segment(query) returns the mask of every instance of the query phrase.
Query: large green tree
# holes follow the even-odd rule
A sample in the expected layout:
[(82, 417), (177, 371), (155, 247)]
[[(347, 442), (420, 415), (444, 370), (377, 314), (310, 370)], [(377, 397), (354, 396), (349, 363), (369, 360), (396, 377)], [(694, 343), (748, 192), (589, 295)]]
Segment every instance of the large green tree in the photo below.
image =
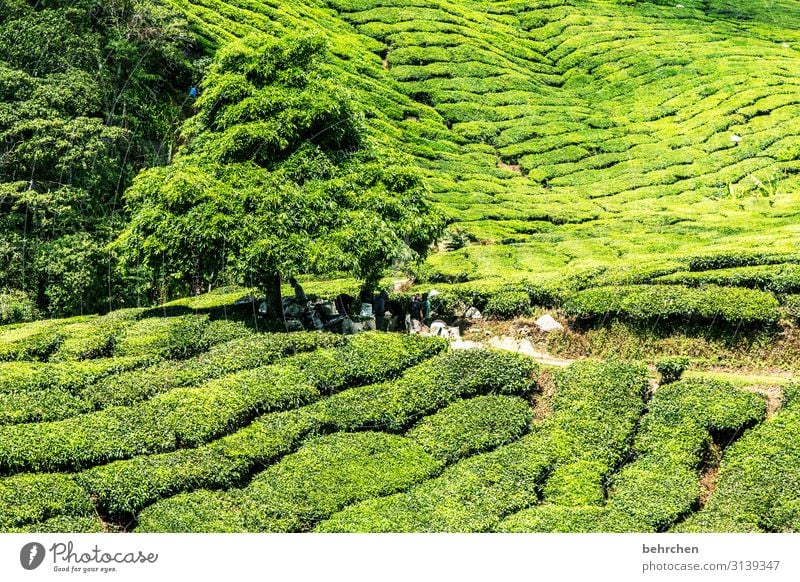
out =
[(141, 167), (167, 163), (176, 128), (183, 116), (185, 94), (191, 83), (193, 42), (185, 22), (159, 2), (138, 0), (0, 0), (0, 289), (25, 290), (43, 308), (56, 315), (90, 312), (117, 307), (130, 295), (131, 286), (114, 270), (115, 258), (106, 248), (125, 223), (121, 194)]
[(322, 37), (313, 34), (279, 39), (254, 35), (221, 48), (203, 80), (196, 114), (185, 127), (186, 144), (170, 165), (141, 173), (125, 196), (132, 220), (118, 242), (132, 264), (147, 264), (173, 292), (194, 291), (215, 284), (237, 282), (262, 286), (273, 300), (280, 278), (302, 273), (347, 272), (363, 280), (370, 289), (393, 263), (421, 258), (443, 229), (443, 218), (426, 202), (425, 189), (419, 175), (401, 155), (373, 139), (352, 99), (330, 65), (330, 56)]

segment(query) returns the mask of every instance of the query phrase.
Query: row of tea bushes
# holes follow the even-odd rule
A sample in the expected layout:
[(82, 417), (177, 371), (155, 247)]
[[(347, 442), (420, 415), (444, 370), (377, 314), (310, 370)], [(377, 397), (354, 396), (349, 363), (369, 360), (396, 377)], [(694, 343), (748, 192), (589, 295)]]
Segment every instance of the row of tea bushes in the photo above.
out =
[(320, 523), (315, 532), (478, 532), (495, 530), (502, 516), (535, 502), (538, 498), (539, 490), (551, 464), (548, 453), (541, 447), (540, 435), (534, 426), (533, 432), (517, 441), (488, 453), (481, 454), (465, 459), (448, 468), (438, 477), (422, 483), (403, 493), (365, 501), (351, 506)]
[(0, 362), (0, 393), (9, 394), (18, 394), (28, 392), (37, 392), (53, 389), (77, 394), (105, 377), (112, 376), (142, 367), (155, 361), (153, 357), (146, 356), (142, 357), (106, 358), (76, 362), (53, 363), (43, 362)]
[[(196, 487), (228, 488), (257, 466), (269, 463), (294, 450), (308, 434), (374, 428), (378, 425), (399, 431), (416, 420), (463, 397), (492, 392), (526, 393), (533, 388), (533, 376), (538, 368), (533, 362), (518, 355), (483, 350), (447, 352), (411, 368), (395, 381), (348, 389), (316, 403), (296, 410), (265, 415), (249, 426), (199, 448), (141, 457), (96, 467), (81, 474), (78, 479), (97, 499), (101, 507), (113, 513), (134, 512), (161, 498)], [(468, 406), (484, 409), (484, 417), (478, 421), (495, 428), (492, 437), (474, 432), (458, 437), (445, 437), (445, 432), (459, 425), (458, 409), (437, 419), (433, 428), (420, 428), (424, 447), (435, 434), (450, 439), (439, 446), (439, 451), (461, 452), (493, 446), (524, 431), (521, 403), (514, 399), (513, 411), (497, 411), (498, 400), (485, 402), (478, 401)], [(436, 399), (429, 398), (429, 394), (444, 394)], [(386, 424), (387, 413), (395, 420)]]
[(697, 272), (693, 271), (676, 273), (656, 278), (654, 282), (660, 284), (675, 284), (693, 287), (712, 285), (731, 287), (743, 287), (769, 291), (776, 294), (788, 294), (800, 292), (800, 265), (792, 264), (773, 265), (731, 268)]
[[(402, 493), (353, 505), (320, 524), (316, 531), (401, 532), (475, 532), (495, 530), (505, 516), (538, 502), (545, 483), (555, 467), (568, 467), (562, 474), (576, 473), (586, 460), (612, 465), (626, 450), (626, 440), (642, 408), (647, 372), (642, 366), (611, 362), (607, 363), (581, 362), (556, 375), (557, 390), (552, 403), (553, 411), (544, 422), (534, 425), (530, 434), (511, 444), (463, 460), (445, 470), (442, 475)], [(611, 442), (603, 441), (610, 436)]]
[(22, 474), (0, 479), (0, 531), (4, 531), (30, 523), (43, 521), (59, 515), (82, 516), (90, 516), (94, 514), (94, 508), (87, 493), (71, 475), (43, 473), (39, 474)]
[(609, 507), (626, 514), (655, 531), (664, 530), (689, 513), (699, 500), (700, 492), (699, 473), (704, 456), (708, 451), (714, 437), (722, 441), (719, 445), (724, 446), (748, 427), (762, 421), (766, 412), (766, 403), (760, 395), (740, 390), (728, 383), (709, 379), (688, 379), (661, 387), (654, 395), (634, 445), (637, 459), (623, 468), (614, 478), (609, 488)]
[(196, 385), (240, 371), (265, 366), (287, 356), (320, 348), (342, 346), (345, 342), (344, 337), (327, 334), (301, 332), (291, 334), (277, 333), (253, 334), (214, 346), (210, 350), (192, 358), (180, 361), (164, 361), (150, 367), (111, 376), (88, 386), (80, 395), (98, 409), (111, 406), (130, 405), (176, 388)]
[(529, 402), (522, 398), (502, 395), (485, 395), (455, 402), (440, 411), (421, 420), (407, 432), (406, 436), (415, 441), (427, 452), (437, 459), (447, 464), (451, 464), (459, 460), (513, 441), (518, 439), (528, 430), (533, 419), (533, 415)]
[(715, 323), (733, 326), (771, 326), (779, 320), (781, 314), (778, 300), (769, 293), (750, 289), (710, 286), (699, 288), (692, 288), (679, 285), (641, 285), (631, 286), (593, 288), (576, 293), (564, 305), (565, 312), (578, 321), (596, 323), (617, 319), (635, 322), (669, 322)]
[(662, 386), (651, 400), (633, 445), (634, 458), (612, 477), (607, 485), (608, 501), (605, 496), (580, 498), (580, 483), (572, 483), (566, 489), (571, 503), (561, 504), (548, 502), (546, 485), (544, 499), (546, 504), (529, 508), (508, 517), (500, 525), (499, 530), (510, 532), (629, 532), (662, 531), (693, 510), (700, 496), (699, 472), (701, 463), (714, 435), (725, 435), (730, 438), (761, 419), (765, 413), (765, 401), (757, 394), (741, 391), (724, 382), (692, 379)]
[(320, 350), (308, 355), (295, 356), (275, 365), (235, 373), (194, 388), (177, 388), (136, 406), (116, 407), (56, 422), (0, 427), (0, 471), (76, 469), (138, 455), (173, 450), (182, 446), (194, 446), (245, 424), (254, 417), (270, 410), (293, 408), (317, 399), (320, 395), (356, 384), (384, 379), (443, 349), (446, 345), (445, 340), (384, 334), (366, 334), (356, 337), (341, 348)]
[(704, 509), (680, 524), (675, 530), (683, 532), (787, 532), (800, 530), (800, 444), (797, 437), (800, 426), (800, 403), (797, 399), (798, 388), (795, 384), (787, 386), (785, 407), (774, 416), (750, 430), (727, 450), (720, 467), (716, 489)]

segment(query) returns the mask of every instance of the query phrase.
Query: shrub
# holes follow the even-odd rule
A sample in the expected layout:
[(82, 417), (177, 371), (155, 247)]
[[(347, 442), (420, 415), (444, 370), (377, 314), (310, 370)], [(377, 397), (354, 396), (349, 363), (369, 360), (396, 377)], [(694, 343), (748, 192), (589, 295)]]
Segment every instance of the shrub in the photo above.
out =
[(789, 262), (800, 262), (800, 254), (794, 253), (785, 253), (763, 252), (735, 251), (737, 252), (729, 252), (689, 257), (687, 260), (691, 271), (707, 271), (715, 269), (777, 264)]
[(103, 533), (105, 530), (103, 524), (97, 517), (65, 516), (58, 516), (42, 522), (33, 523), (22, 527), (10, 528), (6, 533)]
[(586, 290), (576, 293), (565, 303), (564, 308), (568, 315), (585, 322), (597, 322), (617, 318), (632, 321), (647, 322), (660, 321), (666, 324), (679, 322), (704, 323), (716, 322), (729, 325), (766, 326), (775, 324), (780, 316), (778, 301), (769, 293), (747, 289), (710, 286), (696, 289), (675, 285), (647, 285), (640, 286), (606, 287)]
[(140, 314), (140, 310), (134, 309), (117, 311), (102, 317), (92, 319), (88, 321), (71, 324), (62, 328), (63, 340), (56, 351), (51, 355), (50, 360), (56, 362), (80, 360), (111, 356), (114, 351), (117, 338)]
[(604, 502), (603, 488), (605, 479), (611, 469), (605, 463), (591, 460), (583, 460), (556, 467), (550, 475), (543, 490), (543, 498), (550, 504), (569, 506), (600, 505)]
[[(151, 367), (111, 376), (89, 386), (82, 393), (82, 397), (91, 402), (97, 409), (115, 405), (130, 405), (178, 387), (192, 386), (239, 371), (268, 365), (286, 356), (323, 347), (333, 347), (345, 343), (341, 335), (302, 332), (289, 334), (283, 333), (249, 335), (214, 346), (209, 351), (184, 361), (168, 361), (159, 363)], [(211, 322), (209, 329), (216, 323)]]
[(135, 531), (139, 533), (240, 533), (246, 531), (242, 514), (231, 496), (201, 489), (190, 493), (184, 493), (154, 504), (141, 512), (138, 516), (138, 524)]
[(294, 356), (281, 364), (239, 372), (194, 388), (177, 388), (140, 405), (128, 407), (116, 407), (57, 422), (0, 427), (0, 470), (80, 468), (142, 454), (169, 451), (183, 445), (196, 445), (244, 424), (257, 415), (272, 410), (296, 407), (318, 398), (321, 392), (309, 382), (317, 383), (326, 390), (349, 386), (365, 379), (380, 380), (399, 373), (408, 366), (442, 348), (446, 343), (429, 338), (386, 335), (388, 339), (378, 344), (386, 350), (378, 354), (368, 340), (356, 338), (337, 350), (320, 350), (314, 354)]
[(90, 404), (74, 396), (69, 392), (58, 389), (49, 389), (49, 390), (15, 393), (0, 393), (0, 425), (58, 420), (90, 411), (92, 408)]
[(324, 351), (296, 356), (289, 364), (303, 371), (308, 377), (310, 382), (325, 393), (331, 393), (352, 386), (377, 382), (399, 374), (403, 370), (446, 349), (449, 343), (441, 338), (389, 334), (377, 332), (354, 335), (343, 347), (335, 351)]
[(660, 359), (656, 363), (656, 369), (661, 376), (661, 385), (679, 381), (683, 373), (689, 365), (690, 361), (688, 357), (684, 356), (673, 356)]
[(655, 283), (668, 284), (680, 284), (694, 287), (706, 285), (714, 285), (753, 288), (781, 294), (800, 292), (800, 265), (784, 264), (782, 265), (773, 265), (735, 268), (706, 271), (677, 273), (655, 279)]
[[(310, 406), (291, 411), (265, 415), (247, 427), (196, 449), (135, 458), (89, 469), (78, 476), (79, 481), (96, 497), (99, 505), (112, 513), (134, 512), (159, 498), (195, 487), (219, 488), (231, 486), (243, 475), (258, 465), (271, 462), (294, 449), (301, 440), (309, 433), (375, 426), (385, 418), (384, 406), (397, 411), (393, 415), (395, 429), (400, 430), (423, 414), (444, 405), (461, 394), (470, 395), (476, 390), (520, 390), (530, 388), (532, 371), (537, 368), (531, 360), (512, 354), (485, 352), (481, 355), (458, 356), (461, 352), (446, 353), (409, 370), (398, 380), (362, 388), (352, 388)], [(475, 434), (475, 442), (485, 444), (485, 436)], [(444, 401), (427, 395), (448, 394)], [(425, 391), (418, 393), (419, 381), (425, 382)], [(504, 363), (512, 369), (498, 375)], [(497, 430), (496, 439), (508, 429)], [(391, 361), (383, 360), (390, 369)], [(435, 374), (444, 369), (448, 374)]]
[(6, 531), (10, 528), (34, 522), (40, 522), (59, 515), (86, 516), (94, 514), (94, 509), (87, 494), (75, 481), (71, 476), (62, 474), (22, 474), (0, 479), (0, 531)]
[(269, 463), (293, 450), (314, 428), (314, 424), (304, 409), (267, 414), (243, 429), (201, 447), (147, 456), (141, 456), (92, 468), (76, 475), (76, 479), (95, 499), (99, 507), (113, 515), (137, 512), (158, 499), (196, 488), (228, 488), (233, 486), (257, 466)]
[(800, 531), (797, 509), (800, 503), (800, 451), (797, 435), (800, 425), (800, 408), (796, 401), (790, 400), (785, 409), (748, 432), (727, 450), (721, 464), (716, 489), (704, 509), (685, 524), (684, 531), (764, 531), (779, 532)]
[[(304, 531), (310, 529), (315, 522), (356, 501), (397, 491), (428, 477), (440, 468), (440, 464), (410, 440), (398, 436), (369, 432), (343, 433), (311, 439), (300, 449), (258, 475), (246, 489), (214, 493), (201, 491), (159, 502), (141, 512), (139, 531), (174, 531), (173, 523), (180, 523), (184, 531), (193, 531), (195, 522), (201, 531)], [(204, 522), (198, 522), (193, 518), (201, 501), (203, 506), (227, 512)]]
[(407, 372), (403, 377), (392, 383), (371, 385), (349, 390), (316, 403), (311, 409), (321, 426), (328, 430), (355, 430), (370, 428), (400, 432), (422, 416), (445, 406), (456, 399), (480, 393), (499, 392), (509, 394), (523, 394), (534, 388), (533, 376), (539, 367), (530, 359), (522, 355), (484, 350), (461, 350), (445, 353)]
[(117, 339), (114, 355), (123, 356), (146, 355), (157, 355), (164, 358), (185, 359), (206, 350), (208, 338), (205, 334), (208, 323), (208, 317), (199, 315), (187, 315), (179, 317), (159, 318), (153, 317), (143, 319), (128, 327), (124, 331)]
[(457, 402), (422, 420), (406, 433), (407, 437), (415, 441), (434, 457), (449, 465), (462, 458), (497, 447), (517, 439), (527, 431), (533, 417), (529, 403), (522, 398), (497, 395), (487, 395)]
[(508, 517), (499, 524), (498, 531), (510, 533), (619, 533), (647, 531), (647, 527), (624, 513), (612, 511), (605, 507), (589, 506), (582, 506), (540, 505), (523, 510)]
[(629, 452), (631, 439), (644, 406), (644, 399), (647, 388), (647, 369), (644, 365), (612, 361), (604, 362), (583, 361), (574, 364), (558, 372), (554, 377), (555, 389), (550, 405), (551, 413), (542, 423), (542, 446), (548, 450), (554, 468), (543, 490), (544, 502), (571, 505), (578, 503), (599, 503), (604, 497), (604, 480)]
[(498, 319), (509, 319), (526, 314), (530, 311), (531, 305), (531, 299), (527, 292), (521, 291), (503, 291), (491, 296), (486, 306), (485, 315)]
[(348, 505), (367, 499), (396, 492), (428, 478), (441, 469), (441, 463), (430, 456), (417, 443), (403, 437), (376, 432), (340, 433), (311, 439), (300, 449), (258, 475), (242, 493), (241, 501), (247, 529), (251, 531), (271, 530), (262, 526), (262, 522), (291, 519), (294, 531), (310, 530), (314, 524)]
[(12, 290), (0, 293), (0, 325), (29, 322), (42, 317), (35, 304), (25, 292)]
[(647, 370), (644, 365), (613, 361), (602, 362), (584, 361), (574, 364), (558, 372), (554, 377), (555, 389), (550, 405), (552, 412), (544, 422), (552, 452), (559, 461), (565, 464), (583, 461), (594, 461), (604, 463), (610, 470), (626, 452), (628, 441), (644, 407), (644, 398), (647, 388)]
[(56, 350), (63, 339), (60, 329), (64, 324), (64, 320), (44, 320), (31, 323), (12, 326), (0, 329), (0, 361), (43, 360)]
[(515, 442), (490, 452), (474, 456), (457, 463), (444, 471), (441, 476), (417, 485), (406, 492), (362, 502), (347, 508), (318, 525), (316, 532), (483, 532), (495, 529), (503, 516), (536, 502), (538, 496), (537, 492), (550, 464), (550, 458), (542, 448), (538, 433), (534, 432)]
[(79, 362), (64, 363), (0, 362), (0, 393), (16, 393), (40, 391), (52, 389), (75, 393), (107, 376), (125, 372), (152, 362), (152, 358), (144, 357), (130, 357), (128, 358), (110, 358)]
[(690, 379), (666, 385), (656, 390), (633, 447), (639, 456), (634, 462), (624, 467), (612, 480), (609, 490), (609, 508), (621, 512), (657, 531), (665, 530), (691, 511), (700, 496), (698, 473), (702, 458), (712, 440), (712, 431), (717, 434), (737, 432), (763, 418), (767, 407), (762, 397), (756, 394), (738, 390), (728, 383), (704, 379)]

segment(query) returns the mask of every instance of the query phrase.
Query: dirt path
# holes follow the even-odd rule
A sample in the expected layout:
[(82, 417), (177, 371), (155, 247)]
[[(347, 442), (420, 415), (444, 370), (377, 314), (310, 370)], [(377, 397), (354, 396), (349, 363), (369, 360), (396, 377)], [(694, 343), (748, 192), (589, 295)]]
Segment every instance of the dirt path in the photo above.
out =
[(532, 358), (542, 364), (560, 367), (566, 367), (577, 360), (574, 360), (561, 358), (545, 353), (537, 351), (529, 340), (525, 339), (521, 340), (517, 340), (509, 336), (493, 337), (486, 342), (469, 341), (461, 340), (452, 343), (451, 346), (455, 349), (467, 349), (472, 348), (487, 347), (524, 354)]

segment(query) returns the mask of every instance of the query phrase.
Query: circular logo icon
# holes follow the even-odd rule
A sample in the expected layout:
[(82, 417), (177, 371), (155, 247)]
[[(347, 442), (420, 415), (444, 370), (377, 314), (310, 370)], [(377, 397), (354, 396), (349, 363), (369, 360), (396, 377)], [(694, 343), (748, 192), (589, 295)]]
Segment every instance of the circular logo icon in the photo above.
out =
[(20, 562), (23, 568), (27, 570), (33, 570), (39, 567), (42, 563), (45, 557), (45, 547), (41, 544), (36, 542), (32, 542), (23, 546), (23, 547), (20, 553)]

